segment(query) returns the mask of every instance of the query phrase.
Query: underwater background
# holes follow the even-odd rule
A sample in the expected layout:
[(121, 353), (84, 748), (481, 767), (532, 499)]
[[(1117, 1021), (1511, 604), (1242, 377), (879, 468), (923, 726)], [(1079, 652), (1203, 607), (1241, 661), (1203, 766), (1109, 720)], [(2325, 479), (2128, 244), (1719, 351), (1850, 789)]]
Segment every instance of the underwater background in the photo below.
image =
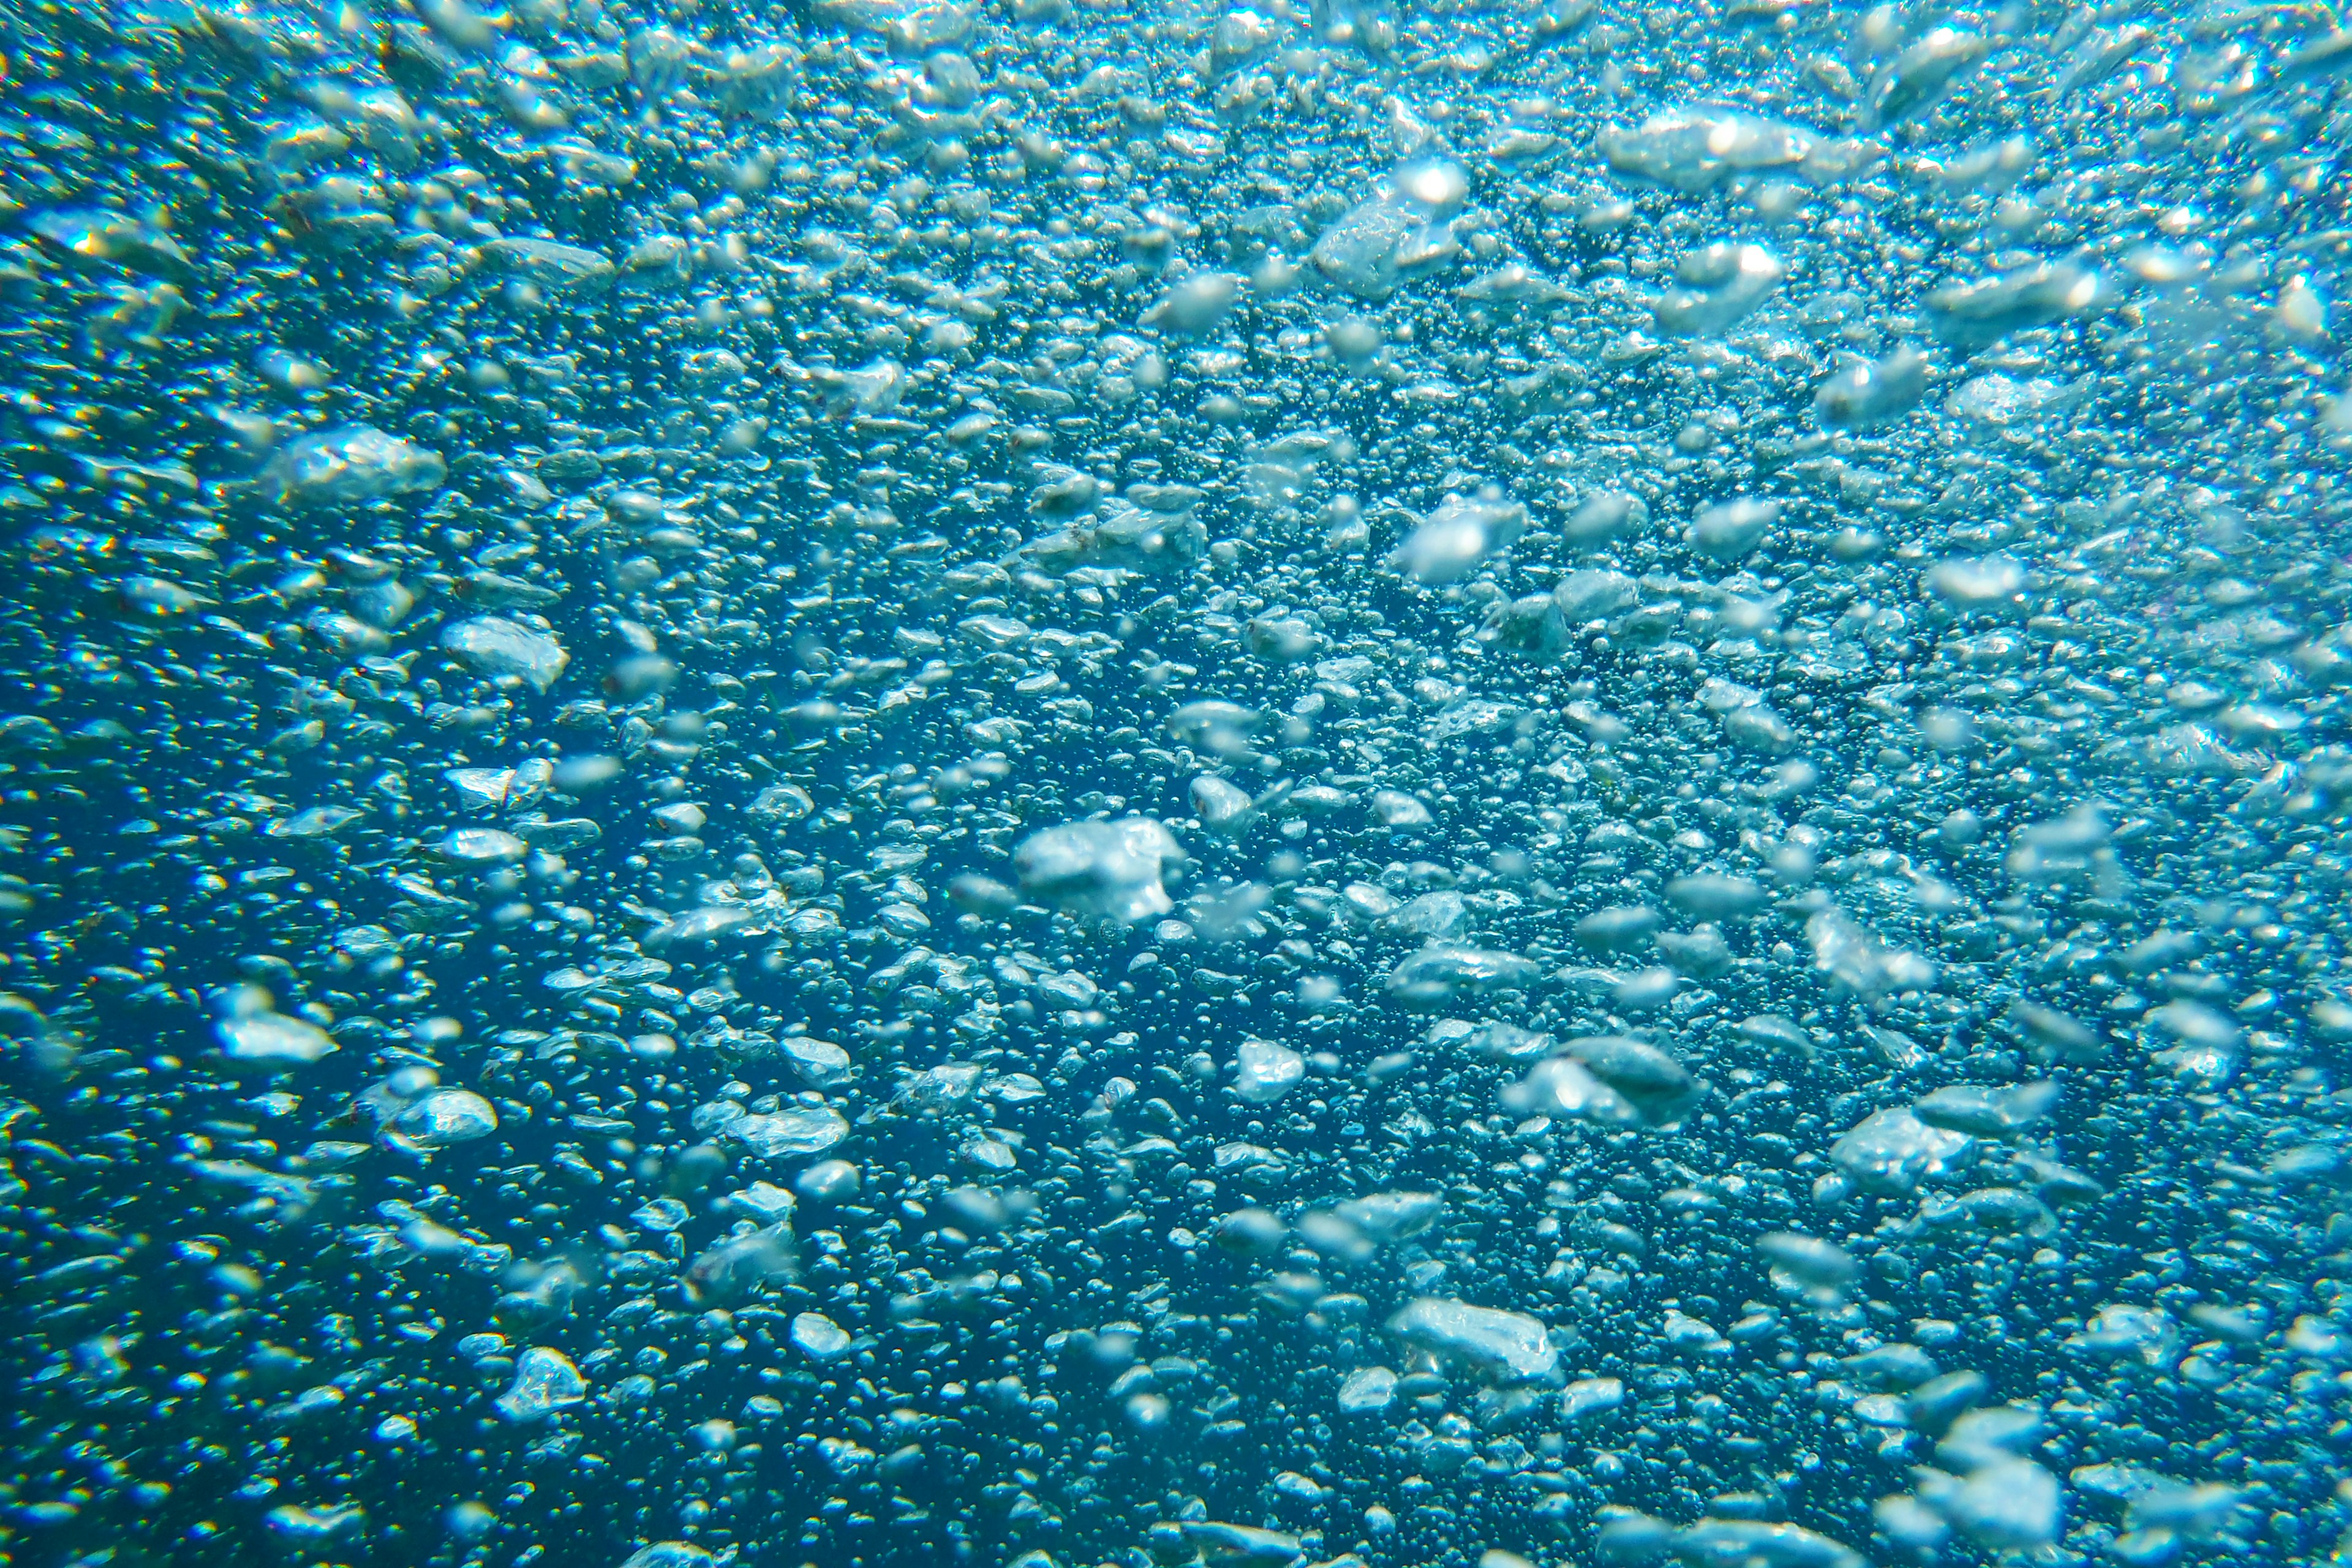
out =
[(1013, 0), (9, 1), (0, 37), (0, 1563), (867, 1568), (1706, 1568), (2327, 1563), (2352, 1523), (2352, 1161), (2347, 453), (2340, 325), (2352, 37), (2324, 3), (1904, 5)]

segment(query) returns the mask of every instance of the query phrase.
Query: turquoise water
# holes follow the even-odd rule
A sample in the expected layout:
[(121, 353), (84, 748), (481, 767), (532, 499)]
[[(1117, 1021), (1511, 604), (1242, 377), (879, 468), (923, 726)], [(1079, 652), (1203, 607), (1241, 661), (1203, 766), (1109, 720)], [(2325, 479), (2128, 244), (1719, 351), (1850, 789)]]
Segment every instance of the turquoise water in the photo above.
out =
[(0, 1563), (1315, 1568), (2317, 1563), (2336, 1553), (2352, 1342), (2345, 1123), (2346, 597), (2341, 32), (2325, 6), (1434, 5), (525, 0), (0, 10), (0, 1216), (6, 1224)]

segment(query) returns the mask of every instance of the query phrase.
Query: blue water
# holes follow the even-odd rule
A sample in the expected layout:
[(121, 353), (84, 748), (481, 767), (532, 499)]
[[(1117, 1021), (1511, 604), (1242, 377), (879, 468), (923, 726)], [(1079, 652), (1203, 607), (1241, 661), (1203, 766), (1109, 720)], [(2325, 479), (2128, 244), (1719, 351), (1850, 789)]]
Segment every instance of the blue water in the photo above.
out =
[(1363, 1568), (2322, 1562), (2339, 1550), (2344, 1191), (2345, 546), (2336, 18), (2296, 7), (1097, 5), (289, 2), (16, 8), (0, 17), (3, 608), (0, 613), (0, 1207), (8, 1226), (0, 1561), (287, 1563)]

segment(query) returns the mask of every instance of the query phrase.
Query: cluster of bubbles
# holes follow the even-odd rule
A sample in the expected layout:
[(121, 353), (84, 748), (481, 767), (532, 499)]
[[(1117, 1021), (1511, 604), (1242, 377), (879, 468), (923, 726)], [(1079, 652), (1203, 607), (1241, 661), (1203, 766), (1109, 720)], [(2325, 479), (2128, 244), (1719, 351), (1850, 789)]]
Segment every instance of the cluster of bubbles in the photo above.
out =
[(2308, 1563), (2352, 1525), (2352, 1229), (2346, 874), (2352, 866), (2352, 552), (2334, 333), (2352, 33), (2293, 0), (1992, 5), (1520, 0), (122, 0), (0, 12), (0, 1219), (8, 1228), (0, 1559), (10, 1563), (1097, 1568), (1859, 1568), (1864, 1563)]

